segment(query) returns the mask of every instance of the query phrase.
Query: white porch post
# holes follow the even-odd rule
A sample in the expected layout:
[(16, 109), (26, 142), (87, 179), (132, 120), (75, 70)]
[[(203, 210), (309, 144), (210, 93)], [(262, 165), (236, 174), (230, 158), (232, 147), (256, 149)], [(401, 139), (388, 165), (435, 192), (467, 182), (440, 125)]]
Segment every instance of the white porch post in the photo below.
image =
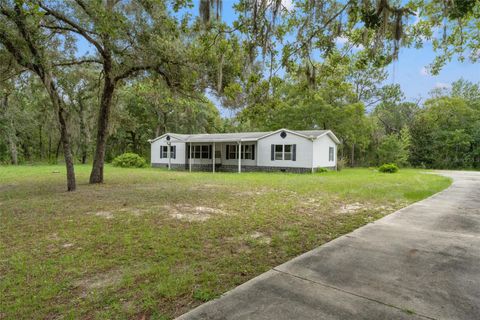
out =
[(241, 173), (241, 141), (238, 141), (238, 150), (237, 154), (238, 160), (238, 173)]
[(212, 172), (215, 173), (216, 155), (215, 157), (215, 142), (213, 142), (212, 159)]
[(172, 169), (171, 168), (171, 143), (169, 142), (167, 142), (168, 151), (167, 155), (168, 153), (168, 170)]
[(189, 145), (190, 143), (189, 154), (189, 172), (193, 171), (192, 170), (192, 144), (190, 141)]

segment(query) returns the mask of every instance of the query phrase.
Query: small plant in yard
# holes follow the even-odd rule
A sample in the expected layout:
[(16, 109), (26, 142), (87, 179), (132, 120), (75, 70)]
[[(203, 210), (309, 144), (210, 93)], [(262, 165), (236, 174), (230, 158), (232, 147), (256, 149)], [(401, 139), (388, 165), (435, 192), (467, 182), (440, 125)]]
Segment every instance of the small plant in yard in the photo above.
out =
[(397, 165), (393, 163), (388, 163), (380, 166), (378, 170), (381, 172), (386, 173), (396, 173), (399, 169)]
[(116, 167), (131, 168), (143, 168), (147, 167), (147, 164), (145, 159), (137, 154), (133, 153), (125, 153), (117, 157), (112, 161), (112, 165)]
[(317, 171), (317, 173), (325, 173), (329, 171), (327, 168), (318, 168)]
[(214, 299), (218, 296), (207, 290), (203, 290), (199, 289), (195, 291), (194, 290), (193, 296), (194, 298), (203, 302), (206, 302)]

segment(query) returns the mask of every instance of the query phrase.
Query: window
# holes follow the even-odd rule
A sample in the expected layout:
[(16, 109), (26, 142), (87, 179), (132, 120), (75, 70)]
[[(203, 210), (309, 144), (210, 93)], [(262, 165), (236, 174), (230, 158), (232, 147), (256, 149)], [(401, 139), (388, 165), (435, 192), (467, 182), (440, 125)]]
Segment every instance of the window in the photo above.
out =
[[(160, 158), (168, 158), (168, 146), (160, 146)], [(171, 154), (170, 157), (174, 159), (176, 158), (176, 146), (170, 146), (170, 150)]]
[(334, 161), (334, 149), (333, 147), (329, 147), (329, 161)]
[(251, 159), (252, 154), (252, 150), (251, 145), (243, 145), (241, 146), (242, 152), (242, 159)]
[[(241, 153), (241, 159), (255, 160), (255, 146), (252, 144), (247, 144), (245, 145), (241, 145), (241, 150), (240, 155)], [(238, 159), (238, 144), (236, 145), (227, 145), (227, 159)]]
[(284, 160), (292, 160), (292, 145), (284, 145)]
[[(209, 145), (193, 145), (195, 146), (191, 146), (192, 150), (191, 151), (191, 158), (196, 159), (211, 159), (211, 146)], [(190, 158), (190, 149), (190, 145), (187, 146), (188, 157)]]
[(167, 153), (168, 149), (168, 146), (160, 146), (160, 158), (166, 158), (168, 157)]
[(272, 143), (271, 148), (271, 159), (272, 161), (277, 160), (287, 160), (296, 161), (296, 146), (295, 144), (277, 145), (273, 145)]
[(254, 145), (242, 145), (242, 149), (241, 147), (242, 153), (242, 159), (254, 160), (254, 154), (255, 150)]
[(283, 145), (275, 145), (275, 160), (283, 160)]
[(193, 158), (196, 159), (201, 159), (201, 146), (196, 145), (198, 146), (193, 146)]
[(201, 148), (201, 158), (204, 159), (208, 159), (209, 157), (209, 147), (211, 146), (206, 145), (202, 145)]
[(237, 159), (237, 151), (238, 145), (227, 145), (227, 159)]

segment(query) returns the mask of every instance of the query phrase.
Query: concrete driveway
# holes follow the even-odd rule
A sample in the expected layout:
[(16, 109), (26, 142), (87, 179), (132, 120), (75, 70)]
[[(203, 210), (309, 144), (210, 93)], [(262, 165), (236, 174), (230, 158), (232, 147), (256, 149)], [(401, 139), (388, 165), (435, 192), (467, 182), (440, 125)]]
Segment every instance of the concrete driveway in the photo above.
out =
[(232, 290), (218, 299), (205, 304), (178, 318), (183, 320), (192, 319), (361, 319), (480, 319), (480, 172), (465, 172), (443, 171), (440, 173), (455, 179), (451, 187), (429, 198), (405, 208), (298, 257), (263, 274)]

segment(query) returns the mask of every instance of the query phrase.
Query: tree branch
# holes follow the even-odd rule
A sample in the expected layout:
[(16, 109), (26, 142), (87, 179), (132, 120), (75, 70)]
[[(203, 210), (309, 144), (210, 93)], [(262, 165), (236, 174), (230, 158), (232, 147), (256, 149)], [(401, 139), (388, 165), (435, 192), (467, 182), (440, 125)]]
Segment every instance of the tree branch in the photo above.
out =
[(124, 72), (114, 78), (114, 81), (117, 82), (121, 80), (125, 79), (131, 76), (136, 73), (143, 71), (153, 71), (161, 75), (164, 79), (169, 87), (174, 87), (174, 84), (168, 76), (167, 73), (158, 66), (150, 65), (141, 65), (137, 66), (134, 66), (128, 69)]
[(90, 31), (82, 27), (61, 13), (53, 10), (44, 5), (40, 0), (38, 5), (49, 14), (66, 24), (74, 29), (70, 31), (77, 33), (85, 38), (89, 42), (94, 45), (101, 55), (107, 60), (109, 58), (106, 54), (105, 50), (98, 41), (97, 41), (90, 35)]
[(54, 63), (52, 65), (56, 67), (61, 66), (69, 66), (85, 64), (92, 63), (102, 64), (102, 62), (100, 60), (96, 59), (85, 59), (81, 60), (78, 60), (66, 61)]

